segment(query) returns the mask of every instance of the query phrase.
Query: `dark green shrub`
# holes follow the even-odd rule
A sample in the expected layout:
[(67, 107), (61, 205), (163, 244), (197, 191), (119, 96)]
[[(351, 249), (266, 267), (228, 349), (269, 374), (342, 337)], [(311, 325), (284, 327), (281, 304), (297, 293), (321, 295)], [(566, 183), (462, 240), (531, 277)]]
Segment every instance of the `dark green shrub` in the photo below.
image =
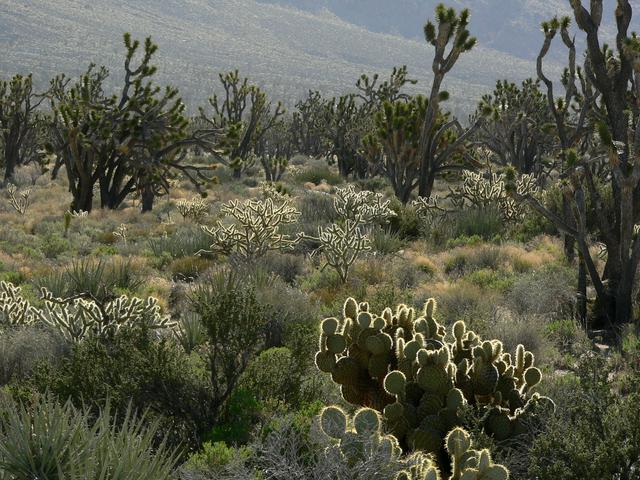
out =
[(78, 406), (85, 405), (96, 413), (103, 407), (105, 399), (110, 398), (111, 405), (118, 411), (124, 411), (129, 404), (137, 412), (148, 411), (148, 419), (158, 421), (170, 445), (195, 448), (199, 443), (199, 437), (212, 425), (214, 412), (210, 381), (203, 373), (206, 365), (195, 356), (188, 357), (181, 347), (170, 339), (154, 340), (149, 332), (124, 330), (117, 334), (111, 343), (87, 341), (75, 346), (70, 356), (54, 364), (41, 364), (35, 371), (30, 383), (34, 389), (40, 392), (50, 392), (60, 399), (68, 399)]
[(171, 274), (172, 279), (178, 281), (184, 281), (189, 282), (194, 280), (211, 266), (211, 261), (205, 258), (198, 256), (188, 256), (174, 259), (168, 267)]
[(390, 207), (396, 215), (390, 218), (389, 223), (389, 227), (390, 231), (398, 234), (401, 239), (414, 239), (420, 237), (422, 228), (422, 223), (414, 208), (409, 205), (404, 205), (394, 197), (390, 203)]
[(301, 183), (310, 182), (319, 185), (323, 180), (330, 185), (337, 185), (341, 184), (345, 181), (338, 173), (334, 173), (328, 166), (318, 166), (314, 165), (307, 168), (296, 174), (295, 177), (296, 182)]
[(578, 383), (565, 390), (565, 398), (557, 398), (558, 410), (535, 440), (530, 451), (529, 478), (541, 480), (625, 479), (637, 479), (640, 471), (640, 415), (638, 415), (640, 372), (636, 370), (633, 374), (635, 388), (625, 395), (615, 389), (615, 375), (607, 365), (606, 359), (600, 356), (591, 355), (581, 358), (578, 370)]
[(216, 420), (220, 416), (222, 408), (234, 390), (238, 380), (253, 357), (263, 349), (265, 344), (265, 330), (268, 323), (265, 308), (257, 299), (254, 280), (238, 271), (222, 270), (213, 273), (195, 286), (188, 299), (189, 309), (200, 318), (208, 340), (204, 352), (213, 395), (213, 404), (210, 408), (212, 417)]
[(11, 382), (21, 381), (28, 377), (36, 366), (41, 362), (53, 363), (67, 354), (70, 349), (64, 339), (51, 330), (33, 326), (27, 326), (16, 328), (0, 328), (0, 387)]

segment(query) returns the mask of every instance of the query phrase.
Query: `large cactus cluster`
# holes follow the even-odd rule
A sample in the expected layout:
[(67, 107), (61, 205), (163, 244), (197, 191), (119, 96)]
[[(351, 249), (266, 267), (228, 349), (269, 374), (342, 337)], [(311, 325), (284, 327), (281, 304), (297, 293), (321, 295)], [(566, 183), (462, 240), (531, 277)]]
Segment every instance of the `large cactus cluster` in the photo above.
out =
[(234, 255), (247, 260), (255, 259), (263, 256), (270, 251), (280, 251), (292, 248), (301, 239), (281, 233), (281, 227), (297, 222), (300, 212), (286, 199), (276, 202), (271, 197), (264, 200), (247, 200), (243, 202), (232, 200), (222, 206), (221, 213), (232, 219), (233, 223), (227, 224), (220, 222), (213, 228), (206, 226), (202, 226), (203, 231), (213, 238), (211, 251)]
[(143, 326), (153, 330), (171, 329), (175, 324), (168, 316), (162, 314), (157, 298), (150, 297), (145, 300), (139, 298), (123, 296), (103, 304), (96, 301), (76, 296), (66, 299), (58, 298), (45, 288), (41, 290), (43, 307), (33, 306), (22, 294), (20, 288), (2, 280), (0, 284), (0, 324), (7, 324), (13, 326), (41, 324), (46, 325), (58, 331), (68, 341), (76, 343), (89, 338), (107, 338), (113, 336), (121, 327)]
[(361, 408), (351, 417), (338, 407), (331, 406), (324, 409), (320, 416), (320, 424), (322, 431), (336, 442), (330, 449), (337, 449), (340, 456), (347, 465), (354, 466), (366, 462), (367, 458), (375, 457), (387, 465), (401, 465), (401, 469), (395, 473), (395, 480), (442, 480), (441, 471), (450, 471), (449, 480), (507, 480), (509, 476), (507, 469), (493, 463), (488, 450), (473, 450), (470, 436), (464, 429), (457, 427), (450, 431), (445, 439), (444, 446), (450, 458), (450, 465), (443, 465), (441, 469), (434, 461), (432, 456), (419, 451), (403, 458), (403, 452), (395, 436), (382, 433), (382, 418), (378, 411), (368, 408)]
[(440, 455), (444, 452), (444, 440), (448, 432), (462, 424), (461, 409), (466, 405), (481, 407), (484, 430), (498, 441), (509, 439), (524, 431), (525, 421), (540, 411), (540, 407), (553, 405), (551, 400), (532, 391), (543, 375), (534, 365), (534, 356), (521, 345), (517, 347), (514, 357), (504, 352), (502, 343), (498, 340), (484, 341), (460, 320), (454, 324), (449, 335), (446, 328), (435, 320), (436, 300), (428, 300), (421, 314), (404, 305), (399, 305), (394, 312), (388, 307), (379, 315), (370, 312), (368, 304), (349, 298), (344, 305), (342, 319), (328, 318), (322, 322), (316, 364), (320, 370), (331, 374), (333, 380), (341, 386), (342, 395), (348, 403), (381, 411), (386, 430), (395, 436), (403, 448)]

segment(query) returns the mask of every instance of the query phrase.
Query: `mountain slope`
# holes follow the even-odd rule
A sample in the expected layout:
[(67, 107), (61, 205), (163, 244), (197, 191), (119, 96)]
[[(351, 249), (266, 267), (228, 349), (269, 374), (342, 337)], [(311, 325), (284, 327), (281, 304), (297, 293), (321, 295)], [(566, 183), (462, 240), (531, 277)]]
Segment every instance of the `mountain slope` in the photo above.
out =
[[(412, 76), (420, 80), (419, 91), (426, 91), (432, 52), (425, 42), (370, 31), (353, 25), (327, 12), (315, 13), (259, 3), (254, 0), (138, 0), (134, 2), (120, 0), (24, 0), (19, 3), (12, 0), (0, 0), (0, 48), (4, 53), (0, 58), (0, 73), (33, 72), (41, 84), (57, 73), (79, 74), (91, 62), (108, 65), (117, 79), (123, 59), (122, 33), (129, 30), (137, 39), (150, 34), (160, 47), (157, 59), (160, 81), (177, 85), (188, 104), (201, 105), (213, 91), (217, 72), (237, 68), (269, 89), (273, 96), (291, 101), (302, 96), (308, 88), (317, 88), (332, 95), (352, 89), (357, 76), (363, 73), (387, 73), (395, 65), (408, 64)], [(450, 76), (446, 86), (452, 93), (458, 110), (470, 111), (482, 93), (490, 89), (497, 78), (521, 79), (534, 73), (533, 63), (481, 46), (462, 58)]]
[[(459, 9), (467, 6), (472, 12), (471, 27), (472, 34), (478, 37), (480, 44), (489, 48), (525, 59), (534, 60), (538, 53), (542, 40), (539, 24), (555, 16), (571, 15), (569, 0), (446, 0), (445, 4)], [(330, 11), (340, 18), (373, 31), (396, 34), (411, 38), (422, 38), (422, 25), (428, 18), (432, 18), (435, 6), (443, 0), (259, 0), (260, 2), (285, 5), (312, 12)], [(613, 14), (617, 0), (604, 0), (605, 14), (602, 28), (606, 36), (610, 38), (614, 35), (613, 28)], [(640, 10), (640, 0), (631, 0), (632, 5), (636, 11)], [(636, 29), (640, 26), (636, 21)]]

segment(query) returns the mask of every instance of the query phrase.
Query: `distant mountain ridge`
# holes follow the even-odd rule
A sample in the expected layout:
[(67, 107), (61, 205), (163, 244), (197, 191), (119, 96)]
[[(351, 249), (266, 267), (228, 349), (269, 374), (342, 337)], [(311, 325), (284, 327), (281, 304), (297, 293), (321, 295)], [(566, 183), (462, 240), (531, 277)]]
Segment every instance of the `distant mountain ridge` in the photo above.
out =
[[(571, 15), (571, 8), (568, 0), (445, 0), (444, 4), (458, 9), (469, 8), (472, 14), (471, 29), (472, 34), (477, 36), (481, 45), (523, 59), (534, 60), (538, 53), (542, 39), (540, 28), (542, 22), (556, 16)], [(435, 7), (443, 0), (258, 0), (259, 2), (284, 5), (312, 12), (328, 11), (349, 22), (376, 32), (395, 34), (410, 38), (422, 38), (422, 26), (427, 19), (432, 18)], [(609, 37), (613, 37), (613, 14), (617, 0), (605, 0), (605, 16), (602, 28)], [(640, 0), (631, 0), (632, 5), (637, 14), (634, 25), (640, 29)]]
[[(335, 9), (339, 0), (316, 0), (321, 8), (305, 9), (299, 3), (307, 0), (137, 0), (133, 2), (122, 0), (0, 0), (0, 75), (32, 72), (41, 85), (57, 73), (79, 74), (91, 62), (108, 65), (116, 80), (121, 70), (123, 58), (122, 34), (129, 30), (137, 39), (149, 35), (161, 46), (156, 60), (159, 67), (158, 82), (178, 85), (185, 100), (192, 108), (204, 104), (217, 86), (217, 72), (237, 68), (266, 87), (273, 98), (282, 99), (291, 104), (309, 89), (319, 89), (330, 96), (352, 90), (356, 79), (363, 73), (388, 74), (393, 66), (407, 64), (412, 77), (420, 81), (415, 91), (426, 92), (431, 74), (432, 49), (421, 39), (370, 31), (374, 26), (354, 25), (344, 11)], [(445, 86), (451, 91), (454, 110), (461, 115), (471, 112), (483, 93), (488, 92), (499, 78), (519, 80), (535, 74), (533, 61), (485, 46), (480, 46), (464, 56), (449, 76)], [(395, 3), (398, 11), (411, 13), (412, 5), (431, 11), (433, 1), (401, 0), (342, 0), (345, 6), (354, 6), (354, 16), (368, 3), (373, 13), (377, 7)], [(420, 31), (428, 15), (415, 14), (408, 22)], [(546, 3), (541, 0), (508, 0), (514, 3)], [(499, 3), (507, 0), (473, 0), (474, 3)], [(283, 1), (290, 5), (274, 5)]]

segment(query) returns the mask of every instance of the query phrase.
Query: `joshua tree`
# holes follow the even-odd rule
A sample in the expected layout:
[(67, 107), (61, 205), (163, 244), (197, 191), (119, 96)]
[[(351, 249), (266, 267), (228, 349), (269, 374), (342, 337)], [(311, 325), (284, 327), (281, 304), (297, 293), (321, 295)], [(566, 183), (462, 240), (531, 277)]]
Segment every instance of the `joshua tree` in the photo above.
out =
[(426, 112), (426, 98), (419, 96), (407, 101), (397, 100), (393, 103), (385, 102), (383, 109), (375, 115), (375, 133), (367, 136), (363, 142), (364, 150), (370, 162), (374, 164), (374, 169), (387, 177), (390, 181), (396, 196), (401, 202), (406, 204), (409, 200), (411, 194), (418, 185), (420, 168), (420, 162), (417, 154), (420, 140), (420, 128)]
[[(467, 28), (470, 14), (466, 8), (457, 14), (453, 8), (446, 8), (443, 4), (439, 4), (436, 9), (437, 26), (430, 22), (425, 25), (424, 31), (427, 42), (435, 47), (435, 55), (432, 63), (433, 79), (421, 131), (418, 153), (420, 161), (420, 169), (418, 189), (421, 197), (430, 197), (434, 182), (437, 176), (448, 171), (461, 168), (459, 162), (452, 162), (461, 151), (467, 141), (477, 129), (482, 121), (482, 117), (477, 118), (471, 126), (465, 129), (460, 124), (457, 119), (448, 119), (441, 124), (443, 116), (440, 107), (440, 102), (448, 98), (448, 94), (441, 89), (445, 76), (454, 66), (462, 54), (471, 50), (476, 45), (476, 39), (471, 36)], [(450, 139), (443, 144), (443, 137)]]
[(263, 168), (266, 182), (276, 182), (280, 180), (284, 174), (291, 158), (294, 152), (295, 145), (292, 137), (293, 127), (293, 120), (290, 118), (286, 118), (276, 123), (274, 127), (267, 132), (256, 146), (255, 152)]
[(360, 151), (361, 139), (365, 136), (368, 113), (368, 107), (358, 100), (354, 94), (348, 94), (331, 100), (325, 103), (325, 114), (327, 118), (325, 136), (329, 146), (327, 152), (330, 163), (336, 162), (341, 175), (346, 178), (352, 175), (356, 178), (365, 178), (367, 173), (367, 163)]
[(73, 201), (70, 208), (72, 212), (92, 210), (94, 187), (103, 171), (103, 158), (113, 154), (109, 141), (109, 123), (106, 115), (113, 104), (113, 100), (106, 97), (103, 90), (103, 82), (108, 76), (108, 71), (104, 67), (97, 69), (92, 64), (74, 85), (69, 86), (70, 80), (63, 75), (56, 77), (51, 83), (50, 96), (53, 113), (51, 129), (52, 139), (48, 148), (58, 156), (51, 176), (56, 177), (61, 167), (65, 168)]
[(495, 161), (502, 165), (513, 165), (518, 172), (525, 174), (533, 173), (539, 176), (547, 172), (549, 166), (545, 164), (546, 157), (551, 153), (554, 139), (548, 127), (552, 120), (545, 95), (539, 90), (539, 83), (531, 79), (527, 79), (519, 86), (506, 80), (497, 82), (493, 95), (484, 95), (474, 116), (476, 118), (488, 115), (487, 120), (482, 123), (476, 135), (479, 142), (493, 153)]
[(234, 169), (234, 177), (239, 178), (244, 170), (252, 164), (252, 155), (257, 144), (262, 140), (266, 133), (277, 125), (279, 118), (283, 116), (285, 111), (280, 101), (274, 109), (266, 93), (256, 85), (249, 83), (249, 79), (240, 77), (238, 70), (218, 75), (224, 91), (224, 96), (214, 95), (209, 101), (214, 113), (208, 117), (204, 109), (200, 109), (201, 118), (215, 130), (221, 130), (224, 134), (222, 145), (229, 160), (225, 162)]
[[(571, 96), (554, 102), (553, 114), (559, 127), (566, 126), (569, 111), (578, 103), (580, 109), (574, 125), (558, 135), (566, 141), (561, 152), (564, 170), (562, 190), (570, 211), (570, 218), (556, 214), (531, 195), (522, 196), (514, 192), (515, 197), (527, 202), (541, 214), (553, 222), (557, 229), (574, 239), (597, 295), (597, 324), (617, 327), (633, 319), (632, 293), (640, 260), (640, 237), (634, 233), (634, 226), (640, 216), (636, 201), (640, 192), (640, 96), (637, 89), (640, 78), (640, 42), (636, 36), (628, 32), (633, 10), (628, 0), (619, 0), (615, 13), (617, 28), (615, 51), (602, 45), (599, 32), (602, 18), (603, 1), (593, 0), (588, 10), (577, 0), (570, 1), (577, 27), (586, 35), (587, 52), (584, 70), (580, 72), (574, 67), (575, 51), (569, 31), (570, 18), (544, 23), (545, 42), (538, 60), (539, 69), (553, 39), (559, 31), (563, 41), (570, 49), (570, 65), (564, 77), (565, 88)], [(598, 131), (604, 156), (583, 153), (582, 136), (578, 133), (588, 119)], [(597, 268), (589, 248), (593, 237), (606, 245), (607, 259), (602, 274)], [(587, 199), (598, 224), (594, 230), (589, 229), (587, 218)], [(580, 80), (581, 92), (577, 93), (576, 80)], [(553, 92), (548, 87), (549, 99), (553, 98)]]
[(296, 110), (292, 116), (292, 135), (298, 152), (302, 154), (316, 157), (324, 154), (328, 151), (323, 133), (326, 128), (325, 102), (320, 92), (309, 90), (306, 98), (295, 104)]
[(61, 166), (65, 166), (73, 199), (71, 211), (92, 211), (94, 185), (99, 184), (101, 207), (115, 209), (133, 192), (141, 192), (143, 212), (151, 210), (155, 196), (169, 188), (168, 179), (175, 170), (186, 175), (198, 189), (209, 179), (204, 173), (213, 167), (187, 165), (183, 162), (186, 156), (186, 147), (194, 145), (213, 151), (219, 131), (213, 129), (199, 130), (188, 137), (187, 130), (188, 122), (184, 115), (185, 108), (175, 88), (168, 87), (163, 90), (150, 81), (157, 68), (150, 63), (157, 47), (148, 37), (145, 42), (143, 56), (137, 68), (131, 66), (140, 45), (139, 41), (132, 41), (129, 34), (125, 34), (124, 39), (126, 50), (124, 82), (119, 96), (107, 97), (103, 90), (103, 83), (110, 73), (103, 67), (97, 70), (93, 64), (75, 85), (63, 75), (52, 80), (50, 95), (53, 114), (52, 131), (53, 140), (51, 148), (59, 155), (52, 174), (55, 178)]
[(32, 75), (24, 77), (16, 74), (11, 80), (0, 80), (0, 136), (3, 153), (4, 169), (4, 182), (12, 180), (16, 166), (26, 163), (27, 157), (24, 151), (29, 147), (28, 142), (33, 138), (37, 125), (37, 118), (36, 111), (46, 96), (34, 94)]

